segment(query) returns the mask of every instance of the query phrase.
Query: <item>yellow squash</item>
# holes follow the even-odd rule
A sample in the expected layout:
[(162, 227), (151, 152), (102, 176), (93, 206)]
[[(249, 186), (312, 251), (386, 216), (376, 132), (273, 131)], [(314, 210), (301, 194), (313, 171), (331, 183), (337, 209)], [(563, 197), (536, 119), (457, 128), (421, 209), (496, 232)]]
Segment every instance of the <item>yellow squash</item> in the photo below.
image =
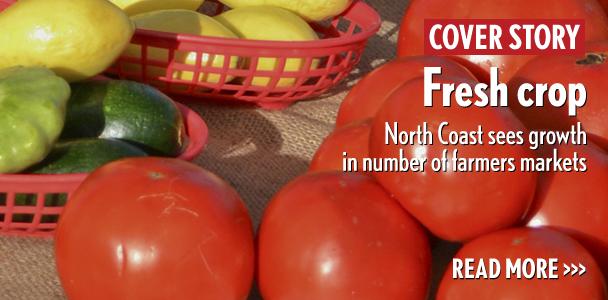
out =
[[(179, 9), (150, 12), (132, 17), (137, 28), (167, 32), (214, 37), (237, 38), (237, 35), (212, 18), (194, 11)], [(219, 68), (224, 65), (225, 56), (217, 53), (200, 53), (200, 66), (208, 66), (210, 61), (211, 66)], [(175, 53), (173, 61), (178, 63), (195, 66), (197, 62), (197, 57), (198, 53), (193, 51), (179, 51)], [(169, 54), (166, 49), (154, 48), (148, 48), (147, 54), (148, 58), (161, 62), (167, 62), (169, 58)], [(217, 83), (220, 79), (220, 73), (209, 72), (207, 73), (201, 73), (199, 78), (194, 81), (199, 81), (213, 83)], [(177, 71), (172, 74), (174, 79), (192, 81), (195, 73), (191, 71)], [(142, 50), (139, 45), (132, 44), (128, 46), (125, 55), (140, 58)], [(155, 67), (147, 67), (148, 77), (154, 77), (165, 76), (166, 70)], [(239, 58), (235, 56), (231, 56), (228, 67), (234, 69), (238, 67)], [(135, 66), (127, 67), (128, 71), (134, 71)], [(232, 77), (227, 77), (226, 81), (232, 80)]]
[[(287, 41), (309, 41), (318, 39), (316, 32), (301, 18), (295, 14), (287, 10), (281, 8), (269, 6), (252, 6), (230, 10), (214, 17), (221, 23), (243, 38), (254, 40)], [(258, 59), (257, 64), (257, 70), (266, 71), (271, 71), (279, 68), (279, 59), (272, 57), (263, 57)], [(301, 58), (288, 58), (285, 62), (284, 71), (292, 72), (299, 71), (305, 66), (305, 61)], [(286, 76), (280, 78), (277, 83), (277, 87), (284, 87), (293, 86), (296, 82), (297, 78)], [(258, 86), (267, 86), (271, 82), (271, 78), (264, 76), (258, 76), (253, 78), (252, 85)], [(318, 65), (318, 60), (313, 60), (310, 68), (315, 69)]]
[(219, 0), (223, 3), (232, 8), (238, 8), (252, 6), (262, 6), (264, 5), (280, 7), (291, 11), (310, 21), (321, 21), (338, 15), (348, 8), (352, 2), (352, 0)]
[(171, 9), (179, 9), (196, 10), (203, 4), (204, 0), (110, 0), (115, 4), (125, 11), (129, 16), (133, 16), (138, 14), (160, 10)]
[(50, 68), (58, 75), (69, 81), (76, 81), (95, 76), (106, 69), (126, 47), (134, 31), (133, 25), (126, 14), (116, 6), (106, 0), (20, 0), (0, 14), (0, 68), (15, 66), (38, 66)]

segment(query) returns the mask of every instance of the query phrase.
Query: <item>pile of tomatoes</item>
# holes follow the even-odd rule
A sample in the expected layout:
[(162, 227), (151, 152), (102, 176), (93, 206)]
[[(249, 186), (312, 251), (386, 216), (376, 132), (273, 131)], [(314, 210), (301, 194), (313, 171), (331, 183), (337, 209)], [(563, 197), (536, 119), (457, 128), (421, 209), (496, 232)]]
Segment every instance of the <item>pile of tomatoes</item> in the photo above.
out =
[[(113, 162), (92, 173), (70, 199), (58, 227), (56, 241), (57, 267), (69, 299), (246, 299), (255, 277), (263, 299), (276, 300), (406, 299), (423, 300), (429, 296), (432, 261), (430, 240), (437, 238), (463, 244), (455, 258), (490, 259), (556, 258), (563, 263), (583, 264), (587, 270), (583, 276), (565, 276), (557, 280), (455, 280), (448, 265), (435, 296), (441, 300), (502, 299), (607, 299), (606, 280), (608, 273), (608, 93), (603, 92), (608, 72), (608, 18), (597, 0), (488, 0), (413, 0), (403, 19), (397, 58), (370, 73), (351, 90), (340, 108), (334, 132), (324, 141), (312, 161), (309, 172), (283, 187), (268, 204), (255, 242), (250, 218), (239, 196), (227, 183), (205, 170), (185, 162), (168, 159), (142, 158)], [(385, 143), (385, 122), (397, 122), (406, 132), (425, 122), (436, 127), (445, 120), (456, 131), (475, 131), (479, 125), (493, 131), (564, 130), (580, 121), (590, 137), (587, 145), (558, 145), (560, 155), (568, 157), (575, 152), (588, 159), (586, 173), (480, 172), (398, 172), (344, 173), (342, 164), (343, 152), (360, 159), (394, 157), (401, 151), (409, 158), (423, 156), (430, 159), (441, 156), (444, 149), (457, 149), (462, 157), (522, 158), (548, 155), (552, 146), (534, 151), (526, 145), (394, 145)], [(588, 56), (494, 56), (432, 57), (422, 56), (424, 18), (518, 18), (565, 19), (574, 17), (585, 19)], [(438, 80), (444, 83), (485, 83), (491, 66), (500, 67), (502, 79), (512, 88), (523, 82), (544, 83), (584, 83), (589, 99), (576, 118), (569, 118), (562, 107), (553, 109), (423, 107), (423, 67), (443, 67)]]
[[(507, 280), (503, 277), (497, 280), (460, 280), (452, 278), (452, 265), (447, 266), (437, 294), (438, 299), (606, 299), (605, 279), (608, 275), (608, 96), (605, 90), (608, 76), (608, 18), (597, 1), (459, 1), (419, 0), (412, 3), (406, 12), (401, 27), (398, 51), (399, 57), (370, 73), (353, 88), (341, 105), (336, 122), (336, 129), (321, 145), (311, 164), (310, 172), (334, 172), (343, 170), (344, 152), (360, 161), (367, 157), (375, 158), (398, 157), (401, 149), (409, 159), (424, 157), (429, 159), (441, 157), (444, 149), (457, 150), (462, 157), (503, 158), (547, 157), (557, 148), (561, 157), (572, 157), (575, 152), (587, 158), (588, 172), (476, 172), (464, 173), (442, 172), (368, 172), (362, 175), (371, 177), (434, 237), (464, 244), (456, 258), (500, 258), (558, 258), (561, 263), (577, 263), (583, 260), (590, 266), (582, 277), (553, 280)], [(424, 43), (423, 26), (424, 19), (495, 18), (512, 18), (567, 19), (573, 16), (586, 19), (587, 56), (485, 56), (433, 57), (423, 56)], [(488, 83), (490, 67), (499, 67), (500, 77), (509, 87), (511, 96), (522, 83), (583, 83), (587, 89), (588, 101), (577, 117), (568, 117), (566, 108), (494, 108), (424, 107), (424, 67), (441, 67), (443, 71), (436, 83)], [(433, 145), (387, 145), (385, 125), (397, 122), (402, 131), (413, 131), (425, 121), (435, 133), (439, 124), (447, 121), (454, 131), (473, 132), (482, 124), (485, 131), (568, 130), (579, 121), (589, 136), (589, 144), (548, 146), (533, 152), (528, 145), (469, 145), (447, 146), (437, 143)], [(412, 291), (427, 291), (428, 285), (419, 281), (426, 273), (420, 271), (414, 279), (404, 273), (396, 277), (409, 283), (409, 293), (385, 294), (377, 299), (425, 299)], [(428, 249), (423, 246), (416, 250), (419, 260), (407, 269), (430, 270), (432, 262), (426, 260)], [(400, 251), (405, 253), (420, 245), (417, 236), (410, 233), (412, 243)], [(442, 95), (436, 94), (433, 102), (440, 103)]]

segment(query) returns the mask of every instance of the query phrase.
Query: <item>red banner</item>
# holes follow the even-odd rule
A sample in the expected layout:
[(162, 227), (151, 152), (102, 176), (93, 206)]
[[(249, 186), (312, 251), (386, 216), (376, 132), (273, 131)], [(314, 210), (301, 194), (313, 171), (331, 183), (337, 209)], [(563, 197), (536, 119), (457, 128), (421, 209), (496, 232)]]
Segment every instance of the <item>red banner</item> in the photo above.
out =
[(584, 20), (535, 20), (513, 19), (426, 19), (425, 24), (425, 55), (504, 55), (581, 54), (585, 52), (584, 45), (585, 39)]

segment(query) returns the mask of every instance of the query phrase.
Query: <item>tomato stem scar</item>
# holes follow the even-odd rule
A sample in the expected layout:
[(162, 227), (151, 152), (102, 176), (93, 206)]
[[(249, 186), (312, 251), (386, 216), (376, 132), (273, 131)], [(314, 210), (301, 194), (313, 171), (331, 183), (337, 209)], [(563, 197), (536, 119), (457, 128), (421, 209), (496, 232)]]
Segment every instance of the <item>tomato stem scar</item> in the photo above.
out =
[(585, 59), (578, 60), (576, 63), (579, 65), (601, 64), (605, 62), (608, 56), (606, 54), (602, 53), (588, 53)]

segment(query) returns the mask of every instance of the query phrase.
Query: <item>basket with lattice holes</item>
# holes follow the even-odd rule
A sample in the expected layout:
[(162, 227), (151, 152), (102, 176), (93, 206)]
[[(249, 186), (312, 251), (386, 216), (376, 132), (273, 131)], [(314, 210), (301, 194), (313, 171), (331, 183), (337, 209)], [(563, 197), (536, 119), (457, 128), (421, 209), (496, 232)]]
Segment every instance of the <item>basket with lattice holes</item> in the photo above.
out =
[[(134, 55), (123, 54), (107, 72), (109, 76), (138, 81), (152, 85), (166, 93), (182, 95), (189, 99), (237, 100), (255, 104), (265, 108), (283, 108), (298, 100), (309, 99), (324, 93), (337, 84), (348, 75), (359, 61), (369, 38), (377, 32), (380, 26), (380, 18), (376, 11), (362, 1), (355, 1), (351, 7), (341, 15), (328, 22), (311, 24), (319, 36), (320, 40), (299, 42), (246, 40), (188, 35), (137, 29), (132, 39), (130, 48), (136, 47)], [(206, 1), (201, 10), (213, 15), (226, 10), (224, 6), (215, 1)], [(277, 59), (273, 70), (258, 67), (258, 61), (270, 59)], [(300, 68), (289, 71), (284, 65), (299, 59)], [(178, 57), (196, 57), (196, 63), (187, 64)], [(216, 64), (214, 57), (222, 57), (220, 66)], [(236, 59), (240, 62), (238, 68), (230, 63)], [(164, 53), (160, 57), (149, 53)]]

